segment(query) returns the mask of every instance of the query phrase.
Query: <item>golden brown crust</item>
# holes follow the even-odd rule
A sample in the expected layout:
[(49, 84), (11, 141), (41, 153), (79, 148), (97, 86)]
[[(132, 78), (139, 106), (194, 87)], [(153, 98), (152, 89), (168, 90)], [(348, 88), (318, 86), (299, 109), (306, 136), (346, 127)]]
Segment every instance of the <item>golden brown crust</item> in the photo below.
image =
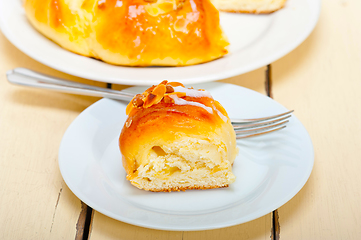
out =
[(203, 135), (207, 136), (209, 132), (213, 131), (222, 124), (222, 120), (211, 114), (199, 107), (177, 105), (170, 103), (160, 103), (149, 108), (137, 111), (134, 115), (130, 116), (126, 122), (131, 122), (129, 127), (124, 126), (121, 133), (119, 142), (121, 151), (125, 160), (123, 164), (128, 174), (132, 174), (138, 167), (135, 161), (134, 155), (136, 154), (142, 145), (146, 145), (147, 142), (156, 140), (160, 136), (168, 141), (174, 141), (186, 135), (190, 136), (199, 135)]
[[(181, 99), (185, 101), (199, 104), (200, 106), (188, 104), (180, 105), (173, 102), (167, 102), (168, 98), (164, 97), (159, 101), (149, 106), (145, 104), (151, 94), (158, 89), (159, 84), (148, 89), (145, 92), (134, 97), (127, 107), (128, 118), (125, 123), (121, 132), (119, 140), (120, 149), (123, 156), (123, 165), (128, 175), (132, 175), (137, 170), (138, 166), (135, 160), (135, 154), (139, 151), (140, 147), (150, 141), (154, 141), (161, 136), (169, 141), (173, 141), (186, 135), (188, 136), (201, 135), (206, 136), (224, 124), (224, 118), (228, 118), (226, 111), (217, 101), (210, 97), (206, 96), (198, 97), (186, 96), (181, 93), (177, 96), (182, 96)], [(139, 96), (143, 97), (144, 106), (134, 107)], [(177, 95), (177, 92), (173, 92), (169, 95)]]
[(70, 1), (60, 0), (26, 0), (24, 6), (28, 18), (34, 27), (50, 39), (66, 49), (82, 55), (96, 58), (113, 64), (137, 66), (164, 65), (174, 66), (189, 65), (210, 61), (227, 54), (226, 46), (229, 45), (219, 25), (219, 13), (208, 0), (179, 0), (169, 1), (129, 0), (125, 1), (109, 0), (98, 1), (94, 0), (74, 0)]
[(123, 165), (127, 174), (127, 179), (136, 187), (144, 190), (158, 192), (183, 191), (193, 189), (208, 189), (226, 187), (235, 180), (231, 166), (237, 153), (235, 133), (227, 114), (221, 104), (214, 100), (207, 91), (188, 88), (179, 83), (164, 81), (158, 85), (151, 87), (144, 92), (136, 95), (126, 108), (128, 118), (124, 125), (119, 138), (119, 145), (122, 155)]

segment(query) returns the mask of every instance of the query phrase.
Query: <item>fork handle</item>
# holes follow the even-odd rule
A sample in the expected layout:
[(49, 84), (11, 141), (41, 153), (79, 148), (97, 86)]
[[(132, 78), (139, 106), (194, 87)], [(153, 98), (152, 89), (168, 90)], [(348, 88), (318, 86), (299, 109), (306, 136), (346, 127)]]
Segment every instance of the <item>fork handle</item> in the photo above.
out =
[(10, 70), (6, 73), (8, 81), (13, 84), (32, 87), (41, 88), (76, 94), (108, 98), (120, 100), (129, 101), (133, 98), (134, 94), (123, 90), (121, 91), (99, 87), (94, 86), (90, 85), (66, 80), (50, 76), (27, 69), (23, 68), (17, 68)]

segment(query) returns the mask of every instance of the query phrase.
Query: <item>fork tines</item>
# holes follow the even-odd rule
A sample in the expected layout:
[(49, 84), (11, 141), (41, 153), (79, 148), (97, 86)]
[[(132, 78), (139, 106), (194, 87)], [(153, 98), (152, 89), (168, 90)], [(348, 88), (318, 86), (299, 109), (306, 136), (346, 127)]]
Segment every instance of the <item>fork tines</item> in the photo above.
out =
[(254, 119), (232, 120), (232, 124), (235, 130), (237, 139), (246, 138), (261, 135), (279, 130), (283, 129), (289, 121), (287, 119), (291, 117), (292, 110), (290, 111), (276, 115), (267, 117)]

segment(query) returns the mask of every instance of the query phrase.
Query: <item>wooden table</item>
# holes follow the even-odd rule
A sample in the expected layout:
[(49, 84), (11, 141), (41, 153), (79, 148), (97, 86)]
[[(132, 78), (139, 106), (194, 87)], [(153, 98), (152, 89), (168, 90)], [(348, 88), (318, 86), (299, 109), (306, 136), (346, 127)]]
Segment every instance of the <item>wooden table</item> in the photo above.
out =
[(105, 87), (105, 83), (97, 83), (60, 73), (33, 60), (18, 50), (0, 33), (0, 239), (88, 239), (177, 239), (181, 240), (202, 239), (293, 239), (361, 239), (361, 112), (359, 108), (361, 101), (361, 0), (331, 0), (323, 2), (322, 11), (318, 25), (308, 39), (292, 52), (274, 63), (251, 72), (222, 81), (246, 87), (270, 96), (288, 108), (296, 110), (295, 114), (303, 123), (311, 136), (315, 150), (315, 165), (310, 178), (301, 191), (292, 199), (274, 212), (260, 218), (244, 224), (217, 230), (189, 232), (176, 232), (152, 230), (134, 226), (114, 220), (90, 209), (77, 198), (68, 188), (60, 175), (57, 156), (61, 139), (69, 124), (87, 107), (99, 99), (10, 85), (5, 78), (6, 71), (18, 67), (25, 67), (52, 75)]

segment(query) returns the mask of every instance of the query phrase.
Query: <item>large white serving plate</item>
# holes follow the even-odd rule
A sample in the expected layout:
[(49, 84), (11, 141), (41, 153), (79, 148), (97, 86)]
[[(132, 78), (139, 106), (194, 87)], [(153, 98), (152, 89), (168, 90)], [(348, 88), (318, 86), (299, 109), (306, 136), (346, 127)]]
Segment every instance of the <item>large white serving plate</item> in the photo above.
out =
[[(130, 184), (126, 179), (126, 173), (122, 166), (121, 154), (118, 145), (119, 134), (126, 119), (125, 111), (126, 103), (108, 99), (102, 99), (91, 106), (81, 113), (69, 127), (62, 140), (59, 152), (59, 164), (62, 175), (66, 183), (76, 196), (97, 211), (115, 219), (128, 223), (149, 228), (167, 230), (200, 230), (220, 228), (243, 223), (258, 218), (271, 212), (287, 202), (304, 186), (312, 171), (314, 159), (313, 147), (309, 135), (301, 123), (296, 117), (292, 116), (286, 129), (266, 135), (237, 141), (240, 152), (233, 165), (233, 171), (237, 179), (230, 187), (222, 189), (202, 190), (189, 190), (185, 192), (157, 193), (140, 190)], [(266, 116), (284, 112), (286, 108), (269, 98), (251, 90), (234, 85), (211, 82), (197, 85), (193, 87), (208, 90), (225, 108), (232, 118), (249, 118)], [(136, 93), (141, 91), (140, 86), (132, 89)]]
[(0, 28), (7, 38), (18, 48), (26, 54), (38, 61), (53, 68), (72, 75), (94, 80), (111, 83), (131, 85), (147, 85), (156, 84), (165, 79), (190, 84), (218, 80), (244, 73), (266, 65), (280, 58), (294, 49), (310, 34), (317, 22), (320, 10), (320, 0), (287, 0), (286, 5), (283, 9), (271, 14), (261, 15), (225, 13), (220, 13), (221, 24), (230, 42), (230, 53), (223, 58), (210, 62), (193, 66), (181, 67), (125, 67), (111, 65), (94, 59), (81, 56), (63, 49), (36, 31), (27, 20), (20, 0), (0, 0)]

